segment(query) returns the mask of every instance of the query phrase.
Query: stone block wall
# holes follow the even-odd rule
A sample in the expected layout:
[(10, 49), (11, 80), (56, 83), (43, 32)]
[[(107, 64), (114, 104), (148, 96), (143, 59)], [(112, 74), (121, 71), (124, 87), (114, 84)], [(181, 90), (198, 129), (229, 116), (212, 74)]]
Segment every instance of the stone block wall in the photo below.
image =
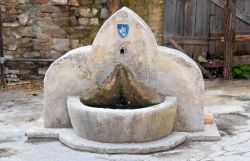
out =
[[(1, 3), (3, 43), (4, 49), (4, 56), (8, 58), (47, 59), (57, 59), (68, 51), (78, 47), (91, 44), (99, 28), (108, 17), (107, 0), (3, 0)], [(5, 64), (6, 66), (5, 73), (8, 81), (15, 81), (19, 79), (38, 79), (42, 78), (51, 62), (16, 62), (10, 61)], [(158, 3), (157, 7), (153, 7), (153, 5), (146, 7), (148, 16), (146, 18), (159, 40), (162, 32), (162, 14), (161, 14), (163, 6), (162, 0), (154, 0), (154, 3)], [(123, 4), (133, 9), (137, 12), (138, 10), (134, 3), (123, 2)], [(143, 14), (139, 13), (139, 15), (143, 17), (144, 11)], [(153, 14), (149, 14), (152, 10)]]

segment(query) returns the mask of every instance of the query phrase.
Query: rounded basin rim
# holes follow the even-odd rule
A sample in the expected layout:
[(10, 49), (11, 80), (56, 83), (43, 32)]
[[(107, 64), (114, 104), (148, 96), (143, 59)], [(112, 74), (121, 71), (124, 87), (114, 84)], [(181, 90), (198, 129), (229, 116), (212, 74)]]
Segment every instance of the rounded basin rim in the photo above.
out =
[(74, 108), (80, 110), (86, 110), (94, 112), (104, 112), (113, 113), (117, 113), (117, 112), (122, 110), (122, 113), (130, 113), (139, 112), (154, 111), (162, 109), (171, 108), (171, 104), (172, 105), (176, 103), (177, 103), (177, 98), (173, 96), (166, 96), (163, 102), (155, 105), (142, 108), (134, 109), (114, 109), (98, 107), (94, 107), (88, 106), (84, 104), (80, 101), (80, 97), (78, 96), (68, 96), (67, 100), (67, 104), (68, 108)]

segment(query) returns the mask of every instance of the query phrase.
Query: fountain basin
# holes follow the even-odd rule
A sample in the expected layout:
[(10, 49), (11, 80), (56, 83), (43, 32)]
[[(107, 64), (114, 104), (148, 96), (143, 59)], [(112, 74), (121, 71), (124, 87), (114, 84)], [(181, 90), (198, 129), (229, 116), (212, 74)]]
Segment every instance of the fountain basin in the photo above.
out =
[(139, 143), (152, 141), (160, 139), (165, 137), (169, 135), (173, 130), (177, 106), (177, 102), (176, 97), (166, 97), (162, 103), (155, 105), (143, 108), (137, 109), (114, 109), (85, 106), (80, 100), (80, 97), (74, 96), (69, 96), (67, 99), (67, 106), (70, 118), (74, 131), (77, 135), (86, 139), (100, 142), (111, 143)]

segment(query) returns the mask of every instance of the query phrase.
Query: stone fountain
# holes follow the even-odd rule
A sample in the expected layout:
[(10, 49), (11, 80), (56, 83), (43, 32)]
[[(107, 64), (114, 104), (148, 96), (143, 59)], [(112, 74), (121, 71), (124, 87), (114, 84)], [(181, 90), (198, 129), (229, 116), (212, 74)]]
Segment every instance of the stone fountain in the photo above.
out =
[(27, 138), (55, 138), (60, 140), (64, 144), (74, 149), (85, 151), (103, 153), (147, 153), (168, 150), (182, 143), (187, 139), (196, 140), (220, 140), (220, 135), (215, 124), (209, 125), (204, 125), (203, 116), (204, 118), (203, 103), (204, 83), (201, 71), (195, 62), (185, 54), (179, 51), (158, 45), (150, 28), (142, 19), (131, 10), (125, 7), (118, 11), (107, 20), (100, 29), (92, 45), (83, 47), (70, 51), (62, 57), (55, 61), (47, 71), (44, 82), (44, 128), (32, 128), (26, 132)]

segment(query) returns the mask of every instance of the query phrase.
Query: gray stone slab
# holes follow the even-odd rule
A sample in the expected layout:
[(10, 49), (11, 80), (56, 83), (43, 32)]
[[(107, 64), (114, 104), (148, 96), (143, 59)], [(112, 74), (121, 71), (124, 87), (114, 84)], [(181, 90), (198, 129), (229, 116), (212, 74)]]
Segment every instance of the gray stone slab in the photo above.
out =
[(205, 124), (204, 132), (196, 132), (192, 133), (182, 132), (175, 132), (165, 138), (158, 140), (150, 142), (140, 143), (125, 143), (119, 144), (105, 143), (87, 140), (76, 135), (71, 128), (43, 128), (37, 127), (27, 130), (25, 134), (28, 139), (39, 138), (46, 138), (59, 139), (59, 141), (71, 148), (77, 150), (91, 152), (99, 153), (122, 154), (122, 153), (127, 154), (143, 154), (162, 151), (166, 151), (172, 149), (186, 140), (197, 141), (217, 141), (221, 140), (221, 137), (216, 125), (217, 124)]
[(25, 135), (28, 139), (43, 138), (60, 139), (59, 138), (60, 131), (61, 131), (65, 130), (60, 128), (56, 129), (58, 128), (46, 128), (34, 127), (30, 129), (28, 129), (25, 133)]
[(188, 140), (197, 141), (219, 141), (221, 140), (221, 136), (219, 131), (215, 123), (211, 124), (204, 124), (204, 131), (200, 132), (187, 133), (185, 132), (179, 132), (185, 134)]
[(186, 139), (185, 135), (176, 133), (174, 133), (165, 138), (158, 140), (149, 142), (141, 143), (124, 143), (120, 144), (106, 143), (97, 142), (88, 140), (77, 136), (73, 131), (74, 130), (69, 130), (59, 135), (59, 140), (66, 145), (73, 149), (83, 151), (99, 153), (118, 154), (145, 154), (154, 152), (165, 151), (169, 150), (184, 142)]
[(27, 130), (25, 134), (26, 135), (28, 139), (45, 138), (57, 139), (64, 144), (69, 147), (75, 150), (77, 150), (97, 153), (120, 154), (143, 154), (162, 151), (166, 151), (171, 149), (182, 143), (186, 140), (186, 134), (182, 133), (173, 133), (167, 137), (164, 138), (159, 140), (149, 142), (141, 143), (123, 143), (119, 144), (107, 143), (98, 142), (85, 139), (78, 136), (74, 133), (73, 129), (69, 128), (56, 129), (54, 128), (34, 128)]
[(191, 133), (191, 139), (194, 141), (219, 141), (221, 140), (221, 136), (219, 131), (215, 123), (211, 124), (205, 124), (204, 127), (204, 131), (202, 132), (197, 132)]

